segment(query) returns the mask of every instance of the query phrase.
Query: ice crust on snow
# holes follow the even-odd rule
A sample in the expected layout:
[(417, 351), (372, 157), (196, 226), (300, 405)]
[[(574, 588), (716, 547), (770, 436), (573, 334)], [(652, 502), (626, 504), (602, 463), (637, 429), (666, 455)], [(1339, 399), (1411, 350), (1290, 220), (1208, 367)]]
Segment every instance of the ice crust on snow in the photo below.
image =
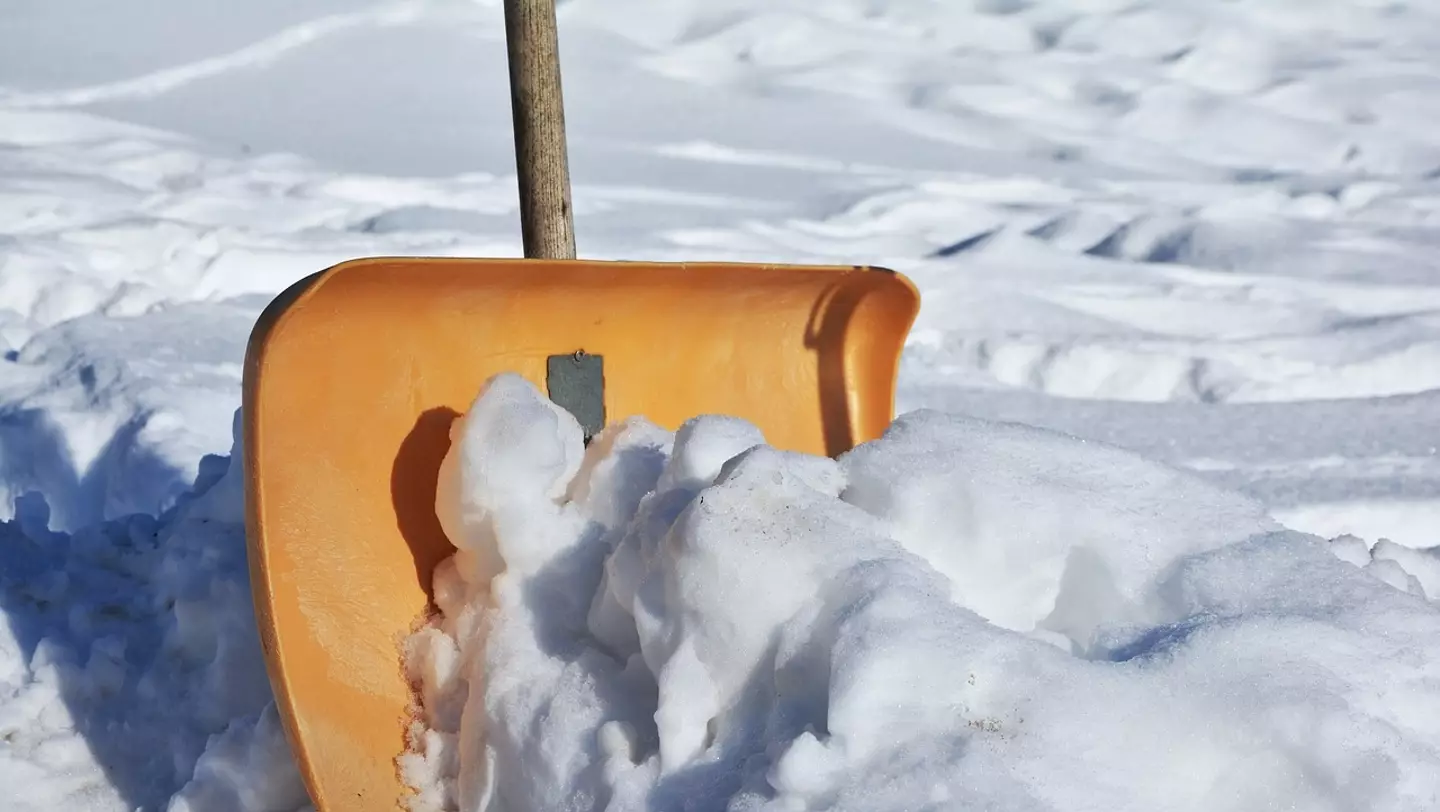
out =
[(1257, 503), (1123, 451), (1034, 428), (927, 411), (904, 415), (880, 438), (834, 460), (773, 449), (753, 426), (733, 418), (699, 415), (673, 434), (636, 417), (610, 427), (586, 449), (574, 419), (517, 376), (494, 377), (454, 429), (436, 508), (458, 551), (436, 571), (436, 618), (406, 642), (406, 665), (423, 705), (401, 764), (417, 810), (588, 809), (876, 810), (925, 808), (1254, 810), (1264, 808), (1419, 810), (1440, 801), (1440, 613), (1429, 599), (1440, 565), (1432, 552), (1302, 535), (1274, 524)]

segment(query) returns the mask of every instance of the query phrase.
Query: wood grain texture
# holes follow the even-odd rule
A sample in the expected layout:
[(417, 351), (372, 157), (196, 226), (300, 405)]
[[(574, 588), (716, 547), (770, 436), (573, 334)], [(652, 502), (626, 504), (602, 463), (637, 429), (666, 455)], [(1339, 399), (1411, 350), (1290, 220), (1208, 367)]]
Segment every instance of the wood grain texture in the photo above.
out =
[(504, 6), (524, 252), (527, 258), (572, 259), (576, 256), (554, 0), (505, 0)]

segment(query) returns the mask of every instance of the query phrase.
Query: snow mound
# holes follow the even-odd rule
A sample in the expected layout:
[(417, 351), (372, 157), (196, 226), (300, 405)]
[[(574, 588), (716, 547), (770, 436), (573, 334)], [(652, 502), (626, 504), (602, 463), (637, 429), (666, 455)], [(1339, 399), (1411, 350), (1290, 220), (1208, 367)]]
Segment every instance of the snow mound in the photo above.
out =
[(699, 416), (673, 435), (637, 417), (613, 426), (584, 449), (578, 425), (525, 381), (509, 375), (493, 378), (456, 428), (436, 507), (459, 551), (436, 571), (437, 618), (407, 641), (407, 667), (424, 707), (399, 766), (416, 793), (412, 809), (595, 809), (874, 810), (927, 808), (1084, 809), (1418, 809), (1440, 798), (1440, 610), (1426, 598), (1440, 571), (1428, 552), (1317, 539), (1273, 525), (1257, 504), (1131, 454), (1047, 431), (932, 412), (903, 415), (884, 436), (835, 460), (776, 450), (751, 426), (733, 418)]

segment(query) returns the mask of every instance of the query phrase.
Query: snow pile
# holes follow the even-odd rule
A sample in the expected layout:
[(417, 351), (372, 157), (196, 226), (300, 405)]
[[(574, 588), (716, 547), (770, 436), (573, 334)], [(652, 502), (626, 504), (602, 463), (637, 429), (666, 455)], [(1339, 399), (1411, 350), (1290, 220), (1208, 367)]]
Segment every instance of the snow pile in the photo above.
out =
[[(51, 530), (49, 507), (38, 493), (18, 499), (16, 520), (0, 523), (0, 605), (9, 624), (0, 626), (0, 779), (6, 810), (167, 809), (171, 812), (278, 812), (300, 808), (308, 801), (274, 708), (257, 635), (245, 559), (242, 480), (238, 465), (214, 456), (205, 458), (193, 490), (162, 516), (135, 515), (67, 534)], [(238, 415), (232, 461), (239, 459)]]
[(1251, 810), (1265, 808), (1404, 810), (1434, 808), (1440, 795), (1440, 613), (1425, 597), (1440, 573), (1440, 560), (1426, 552), (1324, 541), (1275, 526), (1256, 503), (1123, 452), (1032, 428), (922, 411), (904, 416), (880, 439), (835, 460), (772, 450), (752, 425), (728, 417), (697, 417), (673, 435), (637, 417), (611, 427), (586, 449), (575, 421), (518, 377), (498, 376), (455, 425), (436, 508), (458, 552), (436, 571), (437, 619), (407, 641), (407, 665), (425, 708), (400, 764), (420, 809), (907, 809), (922, 808)]

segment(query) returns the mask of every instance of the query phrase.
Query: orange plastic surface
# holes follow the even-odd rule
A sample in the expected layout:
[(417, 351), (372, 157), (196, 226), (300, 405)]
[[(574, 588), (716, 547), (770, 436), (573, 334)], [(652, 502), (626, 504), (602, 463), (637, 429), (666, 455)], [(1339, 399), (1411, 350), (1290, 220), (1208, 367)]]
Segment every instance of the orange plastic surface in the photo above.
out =
[(453, 551), (434, 515), (435, 486), (451, 423), (496, 372), (516, 371), (546, 391), (546, 358), (579, 350), (604, 356), (606, 416), (611, 423), (637, 413), (671, 429), (696, 414), (723, 413), (748, 418), (778, 447), (833, 455), (880, 434), (892, 419), (899, 355), (920, 303), (917, 291), (905, 277), (883, 269), (725, 264), (673, 264), (584, 261), (379, 258), (347, 262), (301, 281), (275, 299), (254, 328), (244, 370), (244, 434), (249, 560), (262, 641), (279, 708), (316, 808), (323, 811), (394, 810), (408, 793), (396, 770), (412, 698), (400, 665), (400, 641), (427, 612), (431, 569)]

